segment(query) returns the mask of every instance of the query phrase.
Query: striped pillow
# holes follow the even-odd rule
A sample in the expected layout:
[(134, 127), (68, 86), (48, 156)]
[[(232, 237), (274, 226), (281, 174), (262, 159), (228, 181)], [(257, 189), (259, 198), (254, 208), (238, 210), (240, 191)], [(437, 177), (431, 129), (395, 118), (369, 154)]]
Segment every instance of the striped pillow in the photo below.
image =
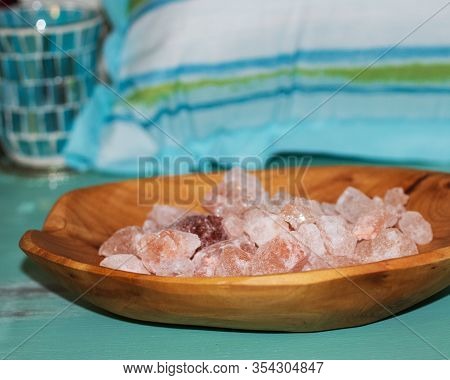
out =
[(136, 157), (143, 156), (175, 158), (189, 153), (196, 161), (206, 156), (217, 159), (226, 156), (259, 156), (266, 158), (274, 153), (285, 151), (315, 152), (404, 161), (421, 161), (436, 164), (450, 164), (450, 116), (450, 34), (446, 31), (450, 16), (450, 7), (441, 9), (442, 1), (383, 0), (362, 6), (358, 0), (333, 1), (287, 0), (228, 0), (132, 0), (104, 2), (117, 26), (106, 45), (105, 58), (118, 97), (101, 88), (91, 106), (87, 108), (77, 124), (67, 151), (68, 163), (77, 168), (95, 167), (99, 169), (131, 173), (136, 171)]

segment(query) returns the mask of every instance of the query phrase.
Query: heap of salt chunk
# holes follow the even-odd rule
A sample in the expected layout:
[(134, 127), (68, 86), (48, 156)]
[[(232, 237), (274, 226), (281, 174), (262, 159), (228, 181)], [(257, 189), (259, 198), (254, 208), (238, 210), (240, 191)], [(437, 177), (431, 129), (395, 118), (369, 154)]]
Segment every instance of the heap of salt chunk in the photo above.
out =
[(204, 277), (243, 276), (297, 272), (362, 264), (417, 254), (417, 244), (428, 244), (433, 238), (431, 226), (419, 212), (406, 210), (408, 197), (400, 187), (389, 189), (384, 196), (371, 198), (353, 186), (345, 189), (335, 204), (307, 199), (280, 192), (271, 197), (266, 192), (257, 178), (238, 168), (234, 168), (225, 174), (224, 179), (205, 198), (202, 204), (207, 213), (194, 213), (186, 209), (165, 205), (154, 205), (142, 227), (132, 226), (119, 229), (100, 247), (99, 254), (105, 257), (100, 265), (110, 268), (137, 273), (165, 276)]

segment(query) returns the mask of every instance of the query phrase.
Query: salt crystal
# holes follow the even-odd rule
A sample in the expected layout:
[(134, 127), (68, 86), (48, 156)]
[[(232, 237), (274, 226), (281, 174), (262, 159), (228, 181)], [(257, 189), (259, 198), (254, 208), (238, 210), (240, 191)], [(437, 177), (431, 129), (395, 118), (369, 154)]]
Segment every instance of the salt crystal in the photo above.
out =
[(336, 210), (336, 205), (331, 203), (323, 202), (321, 205), (322, 210), (325, 215), (333, 216), (338, 215), (338, 212)]
[(218, 261), (215, 273), (216, 276), (243, 276), (251, 274), (251, 261), (252, 255), (238, 247), (230, 246), (225, 246), (222, 251)]
[(264, 206), (265, 210), (272, 213), (279, 213), (284, 206), (293, 201), (293, 199), (292, 195), (284, 191), (280, 191), (276, 193), (269, 199), (267, 199), (267, 201)]
[(148, 215), (143, 227), (144, 231), (155, 232), (159, 231), (165, 228), (174, 223), (181, 218), (188, 215), (192, 215), (192, 212), (186, 209), (167, 205), (155, 204), (152, 208)]
[(289, 230), (288, 226), (279, 216), (260, 209), (255, 208), (248, 211), (244, 214), (244, 231), (250, 238), (254, 242), (259, 246), (264, 244), (278, 235)]
[(237, 213), (241, 213), (243, 211), (234, 207), (230, 200), (226, 196), (216, 193), (214, 189), (213, 191), (205, 195), (204, 199), (202, 200), (202, 204), (203, 208), (217, 216), (223, 217), (229, 214)]
[(391, 205), (396, 206), (405, 206), (409, 199), (409, 195), (405, 194), (403, 188), (399, 187), (394, 187), (396, 188), (389, 189), (386, 193), (384, 197), (384, 202)]
[(202, 203), (204, 208), (218, 216), (225, 216), (229, 214), (241, 214), (250, 208), (258, 205), (262, 205), (266, 203), (268, 196), (258, 179), (254, 176), (244, 171), (238, 167), (236, 167), (225, 173), (223, 181), (216, 186), (210, 193), (206, 195)]
[(252, 259), (252, 266), (251, 273), (254, 275), (284, 273), (301, 271), (306, 262), (306, 255), (298, 241), (292, 237), (285, 235), (281, 236), (278, 236), (259, 247)]
[(162, 227), (159, 226), (154, 220), (150, 219), (146, 219), (142, 227), (143, 231), (148, 232), (156, 232), (160, 231)]
[(196, 250), (201, 244), (199, 237), (194, 234), (180, 231), (166, 230), (156, 233), (145, 233), (140, 240), (138, 244), (138, 255), (141, 259), (147, 270), (158, 275), (167, 276), (187, 276), (192, 275), (194, 268), (190, 259), (194, 254)]
[(359, 242), (355, 251), (355, 257), (362, 262), (366, 263), (380, 261), (405, 256), (413, 255), (418, 253), (417, 247), (413, 241), (399, 230), (395, 228), (384, 229), (375, 239)]
[(142, 235), (143, 232), (141, 228), (136, 226), (129, 226), (118, 230), (108, 239), (103, 243), (99, 249), (99, 255), (107, 257), (112, 255), (119, 254), (136, 254), (137, 247), (136, 244)]
[(385, 203), (383, 199), (377, 196), (372, 199), (376, 209), (383, 210), (385, 219), (384, 222), (384, 227), (387, 228), (392, 227), (396, 225), (401, 215), (404, 211), (404, 206), (394, 206), (391, 204)]
[(359, 240), (370, 240), (375, 238), (381, 231), (384, 228), (386, 219), (384, 209), (375, 208), (367, 213), (360, 216), (357, 220), (354, 226), (352, 231), (355, 237)]
[(257, 178), (257, 177), (243, 170), (239, 167), (234, 167), (224, 174), (224, 183), (227, 185), (228, 189), (227, 188), (228, 193), (236, 194), (241, 198), (248, 201), (260, 203), (260, 201), (264, 200), (267, 195), (261, 183)]
[(200, 239), (202, 248), (215, 243), (219, 241), (226, 240), (228, 237), (222, 225), (222, 218), (214, 215), (190, 215), (182, 218), (168, 228), (175, 230), (193, 233), (197, 235)]
[(132, 272), (134, 273), (149, 274), (148, 270), (145, 267), (142, 262), (139, 258), (132, 254), (117, 254), (107, 257), (101, 261), (100, 266), (106, 267), (111, 269)]
[(346, 221), (341, 216), (322, 216), (317, 220), (317, 225), (320, 231), (326, 247), (329, 253), (338, 256), (352, 257), (357, 241), (356, 237), (352, 233)]
[(196, 253), (193, 260), (195, 270), (194, 275), (200, 277), (223, 276), (228, 276), (245, 275), (249, 274), (249, 262), (251, 257), (256, 251), (256, 247), (246, 238), (241, 238), (237, 239), (232, 239), (216, 243), (205, 248)]
[(420, 244), (426, 244), (432, 241), (433, 237), (432, 229), (430, 223), (426, 221), (420, 213), (413, 211), (408, 211), (403, 214), (398, 223), (400, 230), (406, 235), (412, 239), (415, 243)]
[(365, 213), (369, 212), (374, 206), (373, 201), (366, 195), (359, 190), (353, 187), (348, 187), (341, 195), (338, 200), (336, 204), (336, 209), (344, 218), (350, 222), (355, 223), (360, 216)]
[(283, 207), (280, 213), (284, 220), (290, 225), (292, 229), (297, 230), (302, 223), (312, 223), (319, 217), (323, 214), (320, 204), (316, 201), (314, 201), (302, 198), (295, 198), (293, 202), (288, 204)]
[(326, 253), (326, 249), (320, 231), (316, 225), (309, 223), (305, 223), (300, 226), (298, 230), (291, 233), (291, 235), (298, 240), (304, 251), (308, 253), (308, 255), (324, 256)]
[(233, 238), (241, 236), (244, 234), (243, 222), (242, 218), (232, 214), (229, 215), (224, 217), (223, 220), (223, 227), (227, 235), (231, 238)]
[(339, 268), (349, 266), (357, 265), (360, 263), (353, 258), (348, 257), (344, 256), (336, 256), (328, 254), (323, 255), (325, 256), (318, 256), (312, 255), (308, 256), (308, 260), (303, 269), (303, 271), (326, 269)]
[(213, 245), (211, 245), (200, 251), (196, 253), (192, 261), (194, 268), (194, 276), (199, 277), (211, 277), (215, 275), (216, 268), (218, 263), (220, 253), (219, 246), (221, 247), (222, 241)]
[(395, 226), (403, 214), (406, 210), (405, 206), (409, 199), (409, 196), (405, 194), (403, 188), (397, 187), (388, 190), (384, 196), (384, 200), (385, 208), (388, 219), (385, 226), (387, 227), (391, 227)]

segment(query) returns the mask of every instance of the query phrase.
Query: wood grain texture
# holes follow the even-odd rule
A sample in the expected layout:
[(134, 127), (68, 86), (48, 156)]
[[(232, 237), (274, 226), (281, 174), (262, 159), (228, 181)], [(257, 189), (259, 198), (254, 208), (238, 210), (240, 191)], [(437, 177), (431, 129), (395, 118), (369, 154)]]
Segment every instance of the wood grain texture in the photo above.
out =
[(208, 177), (194, 175), (129, 181), (77, 190), (64, 195), (55, 205), (49, 215), (42, 231), (28, 231), (21, 239), (21, 247), (31, 258), (47, 268), (69, 289), (78, 294), (86, 293), (84, 298), (93, 304), (119, 315), (146, 321), (180, 324), (261, 330), (301, 331), (316, 331), (367, 324), (398, 312), (423, 300), (448, 286), (450, 281), (450, 175), (446, 174), (412, 170), (362, 167), (324, 167), (310, 169), (300, 182), (295, 168), (282, 172), (257, 172), (267, 188), (273, 193), (281, 186), (289, 186), (292, 192), (307, 193), (310, 197), (324, 201), (334, 201), (344, 188), (351, 184), (371, 195), (382, 195), (390, 187), (403, 186), (411, 196), (408, 208), (419, 211), (431, 222), (435, 236), (433, 242), (420, 248), (420, 255), (359, 266), (294, 274), (231, 278), (190, 279), (149, 276), (109, 270), (98, 266), (100, 259), (96, 253), (100, 244), (115, 230), (126, 225), (142, 223), (149, 208), (145, 205), (156, 199), (163, 203), (180, 204), (180, 199), (197, 208), (200, 194), (212, 186), (211, 180), (218, 181), (222, 175)]

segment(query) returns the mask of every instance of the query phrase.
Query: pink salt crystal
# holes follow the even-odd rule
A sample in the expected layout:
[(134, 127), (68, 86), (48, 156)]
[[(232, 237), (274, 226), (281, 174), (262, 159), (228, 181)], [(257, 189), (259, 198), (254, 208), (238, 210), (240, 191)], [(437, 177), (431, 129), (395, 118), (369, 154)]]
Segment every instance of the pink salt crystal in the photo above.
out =
[(251, 254), (243, 250), (238, 247), (230, 246), (225, 246), (222, 251), (219, 258), (216, 269), (215, 274), (217, 276), (243, 276), (251, 274)]
[(278, 214), (284, 206), (293, 201), (293, 199), (292, 195), (284, 191), (280, 191), (276, 193), (271, 197), (271, 198), (267, 200), (264, 206), (265, 210), (269, 212)]
[(246, 257), (251, 257), (256, 251), (256, 246), (246, 238), (240, 238), (238, 239), (232, 239), (216, 243), (205, 248), (196, 253), (193, 259), (193, 262), (195, 270), (194, 275), (200, 277), (222, 276), (231, 275), (238, 275), (234, 272), (241, 268), (242, 276), (248, 272), (244, 270), (245, 266)]
[(283, 207), (280, 213), (285, 222), (289, 223), (292, 229), (297, 230), (301, 224), (306, 223), (312, 223), (319, 217), (323, 214), (320, 204), (316, 201), (306, 199), (302, 198), (295, 198), (293, 202), (288, 204)]
[(348, 187), (341, 195), (338, 200), (336, 204), (336, 209), (344, 218), (350, 222), (355, 223), (360, 216), (365, 213), (369, 212), (374, 206), (373, 201), (366, 195), (359, 190), (353, 187)]
[(317, 270), (324, 269), (339, 268), (349, 266), (357, 265), (360, 263), (353, 258), (348, 257), (344, 256), (336, 256), (328, 254), (323, 255), (325, 256), (308, 256), (308, 260), (303, 269), (303, 271)]
[(186, 209), (167, 205), (155, 204), (152, 209), (148, 214), (147, 219), (144, 223), (144, 231), (156, 232), (165, 228), (174, 223), (179, 219), (189, 215), (193, 215), (193, 213)]
[(217, 216), (223, 217), (234, 212), (239, 213), (243, 210), (238, 209), (236, 204), (235, 208), (230, 201), (226, 196), (219, 194), (215, 193), (213, 189), (213, 192), (206, 194), (202, 201), (202, 205), (204, 209)]
[(136, 226), (129, 226), (118, 230), (107, 240), (103, 243), (99, 249), (99, 255), (107, 257), (112, 255), (119, 254), (136, 254), (136, 250), (137, 248), (136, 244), (142, 235), (143, 232), (141, 228)]
[(144, 232), (157, 232), (161, 230), (161, 228), (154, 220), (150, 219), (146, 219), (143, 224), (142, 228)]
[(394, 227), (397, 223), (399, 218), (404, 211), (404, 206), (397, 207), (399, 206), (394, 206), (390, 204), (386, 204), (382, 198), (376, 196), (373, 198), (373, 202), (376, 208), (384, 211), (385, 220), (384, 225), (385, 228)]
[(426, 221), (420, 213), (413, 211), (408, 211), (403, 214), (398, 223), (399, 229), (416, 243), (419, 244), (426, 244), (432, 242), (433, 236), (432, 229), (430, 223)]
[(180, 219), (169, 227), (170, 229), (187, 232), (195, 234), (199, 237), (202, 244), (201, 247), (202, 248), (215, 243), (219, 241), (226, 240), (228, 237), (222, 225), (222, 218), (214, 215), (189, 215), (191, 216), (186, 216)]
[(386, 219), (384, 210), (379, 208), (375, 208), (367, 213), (360, 216), (356, 222), (354, 226), (352, 231), (355, 237), (359, 240), (370, 240), (375, 238), (381, 231), (384, 228)]
[(291, 235), (298, 240), (303, 249), (309, 256), (314, 255), (319, 256), (323, 256), (326, 254), (326, 250), (320, 231), (316, 225), (309, 223), (305, 223), (300, 226), (298, 230), (291, 233)]
[(202, 250), (196, 253), (192, 261), (194, 268), (194, 276), (199, 277), (211, 277), (215, 275), (216, 268), (218, 264), (219, 256), (220, 254), (219, 247), (215, 247), (221, 244), (220, 242), (213, 245), (209, 246)]
[(384, 197), (384, 202), (386, 214), (388, 218), (386, 222), (385, 227), (391, 227), (395, 226), (403, 214), (406, 210), (405, 206), (409, 198), (409, 196), (405, 194), (401, 187), (397, 187), (388, 190)]
[(223, 220), (223, 226), (226, 233), (230, 238), (233, 238), (241, 236), (244, 234), (243, 223), (244, 223), (242, 219), (235, 215), (231, 214), (229, 215), (224, 217)]
[(194, 254), (196, 250), (201, 244), (200, 240), (197, 235), (190, 233), (180, 231), (164, 230), (158, 233), (145, 233), (140, 240), (138, 244), (138, 255), (147, 269), (152, 273), (164, 276), (187, 276), (192, 275), (194, 268), (190, 259)]
[(289, 230), (288, 226), (279, 216), (260, 209), (254, 208), (246, 212), (243, 217), (244, 223), (243, 225), (244, 231), (250, 238), (254, 242), (259, 246), (264, 244), (278, 235)]
[(399, 187), (394, 187), (396, 188), (389, 189), (386, 193), (384, 197), (384, 202), (391, 205), (396, 206), (405, 206), (409, 199), (409, 195), (405, 194), (403, 188)]
[(217, 216), (225, 216), (229, 214), (241, 214), (248, 209), (257, 205), (261, 205), (265, 203), (267, 199), (267, 195), (260, 182), (256, 177), (248, 173), (237, 167), (236, 167), (225, 173), (223, 181), (216, 186), (210, 193), (206, 195), (202, 203), (203, 207)]
[(341, 216), (325, 216), (325, 215), (318, 218), (317, 225), (320, 231), (326, 247), (329, 253), (338, 256), (353, 257), (354, 251), (357, 241), (356, 237), (352, 233), (346, 221)]
[(290, 272), (301, 271), (306, 262), (306, 255), (299, 243), (299, 242), (288, 234), (278, 236), (259, 247), (252, 259), (252, 267), (251, 271), (252, 275), (286, 273)]
[(372, 198), (372, 200), (375, 205), (375, 206), (380, 208), (384, 207), (384, 202), (382, 198), (378, 196), (376, 196)]
[(261, 201), (263, 196), (264, 198), (267, 195), (265, 191), (257, 177), (253, 175), (248, 173), (239, 167), (234, 167), (224, 174), (224, 182), (228, 187), (228, 192), (237, 193), (241, 197), (246, 200), (251, 201)]
[(375, 262), (399, 257), (412, 255), (418, 253), (416, 245), (411, 239), (396, 228), (390, 228), (383, 230), (375, 239), (359, 242), (355, 251), (355, 258), (364, 263)]
[(117, 254), (107, 257), (101, 261), (100, 266), (106, 267), (112, 269), (137, 273), (145, 274), (149, 274), (148, 270), (145, 267), (140, 259), (136, 256), (132, 254)]
[(384, 209), (385, 213), (385, 223), (384, 227), (387, 228), (394, 227), (397, 223), (401, 215), (402, 215), (405, 210), (401, 209), (398, 208), (391, 205), (386, 205)]
[(338, 213), (336, 210), (336, 205), (331, 203), (324, 202), (321, 204), (321, 208), (324, 214), (327, 215), (331, 216), (338, 215)]

